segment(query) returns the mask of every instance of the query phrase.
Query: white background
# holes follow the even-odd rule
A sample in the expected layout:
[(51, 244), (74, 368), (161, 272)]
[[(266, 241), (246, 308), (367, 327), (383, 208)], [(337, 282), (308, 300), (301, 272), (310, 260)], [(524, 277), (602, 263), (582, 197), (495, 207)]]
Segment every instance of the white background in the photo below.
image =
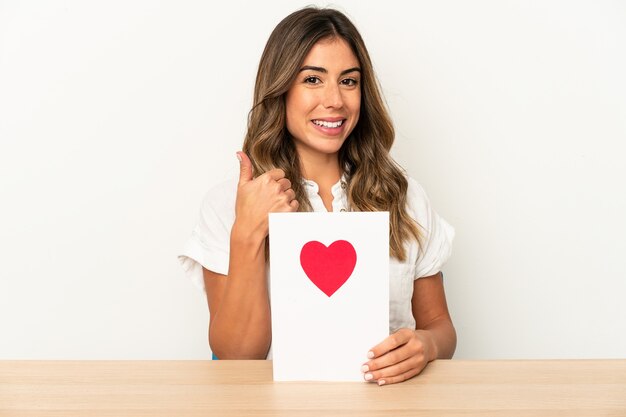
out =
[[(204, 296), (185, 278), (176, 257), (193, 228), (205, 189), (238, 169), (235, 153), (242, 141), (259, 57), (270, 31), (284, 16), (309, 2), (107, 1), (0, 1), (0, 359), (166, 359), (207, 358), (207, 308)], [(367, 2), (356, 0), (335, 3), (355, 21), (368, 46), (398, 131), (393, 155), (428, 191), (435, 209), (457, 229), (453, 256), (444, 270), (448, 300), (459, 337), (456, 358), (569, 358), (626, 357), (626, 260), (625, 142), (626, 138), (626, 4), (618, 1), (513, 1)]]

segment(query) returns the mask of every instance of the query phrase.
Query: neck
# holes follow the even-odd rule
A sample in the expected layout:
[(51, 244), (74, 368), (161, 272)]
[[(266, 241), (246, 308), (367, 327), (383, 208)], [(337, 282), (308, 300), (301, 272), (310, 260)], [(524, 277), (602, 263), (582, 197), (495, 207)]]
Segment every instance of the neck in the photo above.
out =
[(317, 152), (313, 153), (303, 149), (298, 149), (298, 153), (300, 160), (303, 178), (316, 182), (320, 187), (331, 186), (337, 182), (338, 182), (342, 175), (342, 171), (339, 165), (338, 157), (338, 153), (330, 154), (322, 154)]

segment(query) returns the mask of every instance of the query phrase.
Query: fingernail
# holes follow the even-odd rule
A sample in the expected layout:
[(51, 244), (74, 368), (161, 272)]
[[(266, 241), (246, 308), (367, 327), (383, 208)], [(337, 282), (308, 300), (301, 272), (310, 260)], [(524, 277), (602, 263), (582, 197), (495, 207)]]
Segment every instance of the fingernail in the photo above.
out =
[(241, 161), (242, 163), (242, 159), (239, 153), (236, 153), (236, 156), (240, 163)]
[(378, 383), (379, 386), (381, 386), (385, 384), (385, 380), (379, 380)]
[(364, 373), (369, 371), (369, 367), (367, 365), (364, 365), (361, 367), (361, 371)]
[(372, 358), (374, 357), (374, 353), (371, 351), (370, 351), (367, 353), (367, 357), (371, 359)]
[(373, 379), (373, 375), (370, 373), (366, 373), (364, 377), (366, 381), (371, 381), (369, 380)]

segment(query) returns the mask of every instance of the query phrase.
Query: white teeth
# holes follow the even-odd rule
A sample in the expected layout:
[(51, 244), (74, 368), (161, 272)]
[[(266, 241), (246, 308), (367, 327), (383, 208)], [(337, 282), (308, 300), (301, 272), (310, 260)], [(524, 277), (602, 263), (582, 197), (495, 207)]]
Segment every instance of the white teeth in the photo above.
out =
[(313, 120), (313, 124), (314, 123), (317, 125), (329, 128), (336, 128), (342, 125), (344, 121), (345, 120), (341, 120), (336, 122), (328, 122), (320, 120)]

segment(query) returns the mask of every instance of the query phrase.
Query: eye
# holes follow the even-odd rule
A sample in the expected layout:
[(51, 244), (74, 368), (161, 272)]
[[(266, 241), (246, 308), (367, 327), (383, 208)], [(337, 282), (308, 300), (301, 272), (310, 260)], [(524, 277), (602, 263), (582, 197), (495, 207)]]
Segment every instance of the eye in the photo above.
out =
[(350, 78), (349, 78), (341, 81), (342, 84), (348, 86), (352, 87), (357, 85), (358, 84), (358, 80)]
[(316, 76), (308, 76), (304, 79), (304, 83), (311, 84), (317, 84), (321, 83), (321, 80)]

